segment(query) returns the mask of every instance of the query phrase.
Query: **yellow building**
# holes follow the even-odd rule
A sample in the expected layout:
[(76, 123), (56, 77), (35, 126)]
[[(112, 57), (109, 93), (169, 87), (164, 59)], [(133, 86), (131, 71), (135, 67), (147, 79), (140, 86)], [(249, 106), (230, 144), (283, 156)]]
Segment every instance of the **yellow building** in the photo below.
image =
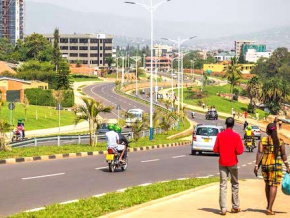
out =
[(49, 89), (48, 88), (48, 83), (39, 81), (29, 81), (30, 84), (24, 84), (23, 88), (25, 89), (38, 88), (45, 90)]
[[(229, 64), (228, 62), (219, 62), (221, 63), (211, 64), (205, 64), (203, 65), (203, 69), (206, 73), (206, 71), (216, 72), (220, 73), (225, 71), (227, 68)], [(255, 64), (240, 64), (241, 70), (243, 74), (250, 74), (252, 70), (255, 66)]]

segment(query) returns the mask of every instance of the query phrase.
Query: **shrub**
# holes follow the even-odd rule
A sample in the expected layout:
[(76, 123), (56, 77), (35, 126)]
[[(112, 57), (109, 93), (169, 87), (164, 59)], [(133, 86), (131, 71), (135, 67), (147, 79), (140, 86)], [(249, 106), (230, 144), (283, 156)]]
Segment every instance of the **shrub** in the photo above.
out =
[(247, 97), (248, 97), (248, 92), (244, 89), (242, 89), (241, 93), (240, 91), (240, 96)]
[(254, 113), (255, 112), (255, 108), (253, 104), (249, 104), (248, 107), (248, 113)]

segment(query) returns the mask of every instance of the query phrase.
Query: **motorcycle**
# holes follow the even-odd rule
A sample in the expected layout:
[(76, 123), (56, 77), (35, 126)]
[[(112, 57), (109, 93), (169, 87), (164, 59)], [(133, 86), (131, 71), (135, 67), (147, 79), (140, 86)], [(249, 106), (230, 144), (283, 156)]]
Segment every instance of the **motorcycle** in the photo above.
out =
[(195, 112), (191, 112), (191, 115), (194, 120), (195, 117)]
[(12, 139), (11, 140), (12, 142), (16, 142), (23, 141), (23, 137), (22, 139), (20, 132), (18, 130), (14, 130), (13, 133)]
[[(114, 172), (117, 169), (122, 169), (120, 170), (125, 171), (127, 169), (128, 163), (128, 155), (125, 159), (124, 162), (119, 161), (122, 151), (118, 151), (118, 150), (113, 148), (109, 148), (108, 150), (108, 154), (106, 156), (106, 162), (108, 163), (109, 169), (110, 172)], [(127, 150), (127, 147), (126, 148)]]
[(254, 137), (245, 137), (244, 144), (244, 145), (248, 150), (249, 152), (253, 152), (253, 151), (255, 147), (255, 141)]

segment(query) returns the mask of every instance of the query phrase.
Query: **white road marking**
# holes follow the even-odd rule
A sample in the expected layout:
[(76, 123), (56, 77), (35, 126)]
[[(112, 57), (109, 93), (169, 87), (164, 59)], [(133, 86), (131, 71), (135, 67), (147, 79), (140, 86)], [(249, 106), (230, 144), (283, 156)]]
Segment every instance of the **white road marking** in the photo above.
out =
[(248, 163), (248, 165), (252, 165), (252, 163)]
[(257, 178), (263, 179), (263, 176), (257, 176)]
[(120, 189), (115, 192), (124, 192), (128, 189), (126, 188), (122, 189)]
[(68, 201), (60, 203), (62, 205), (73, 203), (79, 202), (79, 200), (70, 200), (72, 201)]
[(97, 198), (101, 197), (105, 195), (105, 193), (101, 193), (103, 194), (100, 194), (92, 196), (93, 197)]
[(46, 209), (44, 208), (46, 207), (39, 207), (41, 208), (37, 208), (30, 210), (24, 211), (28, 213), (31, 212), (36, 212), (42, 210)]
[(172, 157), (173, 159), (185, 157), (187, 155), (179, 155), (181, 156), (176, 156)]
[(99, 170), (109, 168), (107, 167), (98, 167), (100, 168), (95, 168), (95, 170)]
[(240, 169), (240, 167), (236, 167), (239, 169)]
[(245, 164), (243, 165), (241, 166), (244, 167), (247, 165)]
[(141, 163), (155, 162), (160, 161), (160, 159), (152, 159), (154, 160), (149, 160), (141, 161)]
[(153, 183), (146, 183), (139, 185), (139, 186), (143, 187), (151, 185)]
[(252, 161), (254, 163), (257, 161)]
[(179, 181), (188, 180), (190, 178), (178, 178), (180, 179), (176, 179)]
[(44, 175), (32, 177), (22, 178), (22, 180), (28, 180), (41, 178), (52, 177), (64, 175), (66, 173), (60, 173), (56, 174)]
[(195, 178), (201, 179), (210, 178), (207, 176), (203, 176), (205, 177), (197, 177)]

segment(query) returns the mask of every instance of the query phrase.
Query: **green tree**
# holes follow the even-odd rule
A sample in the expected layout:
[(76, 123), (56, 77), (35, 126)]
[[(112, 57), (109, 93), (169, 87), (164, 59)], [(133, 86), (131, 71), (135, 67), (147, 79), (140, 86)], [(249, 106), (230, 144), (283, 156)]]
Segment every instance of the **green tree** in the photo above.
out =
[(168, 134), (168, 132), (174, 123), (174, 121), (172, 117), (172, 114), (170, 113), (164, 113), (161, 118), (161, 122), (160, 125), (161, 129), (165, 131), (166, 134)]
[(111, 68), (113, 63), (115, 62), (113, 57), (111, 56), (110, 56), (106, 58), (106, 62), (108, 65), (109, 70)]
[(230, 93), (232, 93), (235, 86), (239, 84), (242, 76), (241, 68), (237, 62), (237, 58), (235, 57), (233, 58), (231, 58), (231, 62), (228, 66), (225, 72), (225, 76), (224, 76), (228, 81), (228, 82), (230, 85)]
[(250, 100), (250, 104), (252, 105), (256, 105), (256, 104), (255, 100), (259, 99), (260, 95), (260, 87), (261, 89), (259, 78), (256, 76), (255, 76), (249, 81), (248, 82), (247, 87), (246, 91), (247, 90)]
[(53, 49), (52, 53), (53, 59), (52, 58), (53, 63), (57, 69), (60, 67), (60, 63), (62, 60), (61, 54), (59, 46), (60, 35), (59, 34), (59, 30), (57, 27), (54, 32), (54, 40)]
[(71, 74), (69, 67), (69, 63), (64, 60), (60, 61), (59, 70), (57, 74), (56, 73), (57, 79), (57, 85), (56, 89), (66, 90), (71, 89), (70, 72)]
[(11, 56), (14, 50), (13, 44), (11, 44), (7, 38), (0, 38), (0, 60), (3, 61), (10, 61)]
[(97, 126), (100, 122), (99, 114), (102, 113), (110, 113), (112, 109), (112, 107), (106, 107), (101, 103), (96, 101), (96, 100), (89, 98), (83, 97), (82, 99), (84, 103), (84, 105), (77, 107), (75, 111), (77, 116), (76, 120), (75, 121), (76, 124), (80, 122), (81, 120), (85, 120), (89, 123), (90, 141), (90, 146), (94, 147), (95, 146), (97, 145), (97, 137), (93, 138)]
[(0, 151), (5, 151), (9, 150), (7, 146), (6, 145), (6, 137), (7, 139), (6, 133), (10, 131), (11, 130), (10, 125), (6, 120), (0, 120)]

